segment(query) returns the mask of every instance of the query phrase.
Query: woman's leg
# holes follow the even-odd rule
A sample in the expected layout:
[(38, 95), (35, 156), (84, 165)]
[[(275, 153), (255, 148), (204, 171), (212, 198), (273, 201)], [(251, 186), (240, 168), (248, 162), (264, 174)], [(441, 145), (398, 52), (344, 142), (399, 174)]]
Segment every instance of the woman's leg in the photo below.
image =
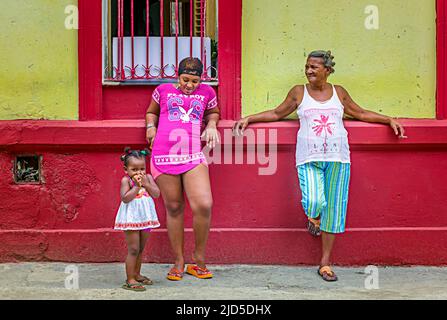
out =
[(309, 162), (311, 163), (306, 163), (297, 167), (300, 187), (302, 194), (302, 199), (301, 201), (303, 209), (309, 220), (308, 227), (310, 233), (315, 236), (319, 235), (319, 226), (321, 215), (327, 204), (325, 194), (325, 184), (323, 168), (325, 163), (319, 162)]
[(337, 281), (338, 279), (337, 275), (333, 272), (330, 266), (330, 258), (334, 242), (335, 242), (335, 234), (326, 232), (323, 231), (321, 236), (322, 242), (322, 257), (320, 261), (320, 266), (318, 272), (322, 278), (326, 281)]
[(136, 279), (136, 274), (135, 272), (137, 264), (137, 259), (139, 254), (140, 248), (140, 235), (138, 230), (126, 230), (125, 233), (128, 252), (125, 263), (127, 279), (128, 284), (134, 284), (139, 282)]
[(198, 267), (203, 268), (205, 267), (205, 251), (210, 227), (211, 211), (213, 202), (209, 177), (208, 167), (202, 164), (182, 175), (184, 188), (193, 213), (193, 226), (195, 238), (195, 243), (194, 260)]
[(320, 266), (329, 266), (330, 264), (330, 258), (333, 246), (335, 239), (335, 234), (329, 233), (322, 231), (322, 237), (321, 235), (322, 243), (322, 257), (320, 261)]
[(348, 199), (350, 172), (350, 165), (336, 162), (327, 163), (325, 171), (325, 191), (327, 202), (327, 206), (325, 209), (325, 213), (322, 217), (320, 227), (323, 232), (322, 235), (322, 258), (320, 264), (322, 266), (326, 266), (330, 265), (330, 258), (336, 234), (343, 233), (345, 230), (346, 215)]
[(163, 174), (158, 177), (156, 181), (160, 189), (161, 193), (167, 213), (167, 224), (168, 234), (173, 252), (175, 256), (175, 266), (179, 271), (183, 271), (184, 267), (184, 257), (183, 253), (184, 247), (184, 205), (183, 190), (181, 176), (177, 175), (171, 175)]
[(135, 272), (136, 278), (139, 281), (143, 279), (143, 277), (141, 274), (141, 272), (142, 258), (145, 246), (150, 234), (151, 233), (146, 230), (141, 230), (140, 232), (139, 230), (140, 236), (139, 249), (139, 253), (137, 259)]

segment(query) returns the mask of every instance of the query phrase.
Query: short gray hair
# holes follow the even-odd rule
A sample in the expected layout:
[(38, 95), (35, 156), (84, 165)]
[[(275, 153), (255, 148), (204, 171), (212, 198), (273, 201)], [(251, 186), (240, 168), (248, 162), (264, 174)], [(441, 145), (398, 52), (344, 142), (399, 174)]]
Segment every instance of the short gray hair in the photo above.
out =
[(330, 73), (334, 73), (335, 72), (334, 65), (335, 67), (335, 62), (333, 62), (334, 56), (332, 56), (332, 54), (330, 50), (328, 51), (322, 50), (318, 50), (316, 51), (312, 51), (308, 56), (308, 58), (322, 58), (324, 66), (330, 70)]

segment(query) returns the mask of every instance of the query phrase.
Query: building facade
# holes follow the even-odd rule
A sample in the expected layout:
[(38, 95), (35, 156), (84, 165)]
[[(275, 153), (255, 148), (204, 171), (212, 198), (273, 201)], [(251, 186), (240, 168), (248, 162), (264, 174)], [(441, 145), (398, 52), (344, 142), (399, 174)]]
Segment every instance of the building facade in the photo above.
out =
[[(6, 0), (0, 4), (2, 31), (0, 56), (4, 62), (0, 70), (0, 192), (0, 261), (43, 261), (107, 262), (124, 260), (126, 248), (122, 233), (112, 229), (119, 202), (119, 183), (123, 173), (119, 156), (125, 146), (145, 148), (144, 114), (157, 83), (174, 80), (162, 61), (177, 61), (181, 41), (196, 41), (211, 70), (206, 80), (216, 88), (222, 116), (219, 126), (222, 143), (210, 156), (212, 163), (210, 167), (214, 204), (208, 251), (209, 263), (318, 264), (321, 243), (307, 234), (294, 161), (296, 136), (299, 125), (295, 115), (281, 122), (253, 125), (242, 141), (231, 136), (231, 126), (239, 117), (275, 107), (282, 101), (292, 86), (305, 81), (303, 70), (307, 53), (316, 49), (331, 49), (335, 57), (336, 71), (330, 80), (345, 87), (356, 101), (365, 108), (401, 118), (409, 139), (398, 140), (387, 126), (345, 120), (351, 146), (352, 172), (346, 233), (336, 243), (332, 260), (339, 265), (379, 264), (394, 265), (408, 264), (447, 265), (447, 111), (447, 6), (444, 1), (373, 1), (267, 0), (169, 1), (140, 1), (61, 0), (57, 1), (35, 0), (22, 3)], [(162, 226), (152, 234), (146, 254), (147, 262), (171, 262), (162, 200), (158, 199), (156, 204)], [(149, 54), (164, 35), (173, 45), (164, 47), (158, 77), (148, 68), (138, 73), (136, 52), (145, 50), (140, 59), (150, 61)], [(186, 208), (186, 255), (193, 249), (191, 212)], [(151, 28), (152, 11), (157, 9), (166, 24)], [(140, 22), (128, 12), (138, 12), (139, 4), (144, 13)], [(202, 5), (199, 15), (187, 9)], [(213, 53), (217, 54), (217, 63), (212, 61)]]

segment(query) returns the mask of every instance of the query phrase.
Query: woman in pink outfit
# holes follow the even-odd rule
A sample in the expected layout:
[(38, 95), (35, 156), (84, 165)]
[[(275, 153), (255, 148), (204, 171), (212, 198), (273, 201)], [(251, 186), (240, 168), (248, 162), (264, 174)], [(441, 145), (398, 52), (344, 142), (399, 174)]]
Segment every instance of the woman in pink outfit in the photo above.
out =
[[(151, 164), (151, 173), (160, 189), (167, 213), (167, 224), (168, 234), (175, 257), (175, 263), (167, 275), (168, 280), (178, 281), (182, 279), (185, 271), (184, 246), (184, 212), (185, 200), (183, 195), (184, 191), (193, 212), (193, 226), (195, 238), (195, 248), (192, 258), (194, 263), (188, 265), (186, 269), (187, 273), (202, 279), (212, 278), (212, 274), (205, 265), (205, 250), (209, 231), (212, 206), (212, 197), (209, 176), (208, 165), (201, 149), (201, 138), (203, 137), (209, 147), (213, 148), (218, 141), (217, 125), (219, 118), (219, 111), (215, 92), (213, 88), (200, 82), (204, 67), (198, 58), (186, 58), (180, 62), (178, 72), (179, 76), (177, 84), (168, 83), (159, 86), (153, 91), (152, 100), (146, 112), (146, 137), (152, 151)], [(206, 123), (206, 127), (201, 135), (202, 120)]]

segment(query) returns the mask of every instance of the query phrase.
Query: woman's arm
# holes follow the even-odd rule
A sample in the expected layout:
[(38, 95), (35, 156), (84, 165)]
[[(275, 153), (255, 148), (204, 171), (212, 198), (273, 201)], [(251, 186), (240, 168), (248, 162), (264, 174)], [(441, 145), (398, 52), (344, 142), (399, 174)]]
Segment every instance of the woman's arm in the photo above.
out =
[(401, 124), (391, 117), (361, 108), (358, 104), (353, 101), (349, 94), (344, 88), (340, 86), (336, 86), (336, 91), (339, 96), (344, 107), (344, 112), (348, 115), (358, 120), (366, 122), (375, 123), (380, 123), (389, 125), (397, 135), (401, 138), (408, 138), (404, 135), (405, 131)]
[(211, 120), (217, 126), (220, 116), (220, 110), (218, 107), (214, 107), (214, 108), (206, 110), (205, 110), (203, 118), (203, 120), (207, 126)]
[(158, 121), (160, 112), (160, 107), (158, 103), (152, 99), (152, 100), (146, 112), (145, 120), (146, 132), (146, 139), (148, 142), (150, 150), (151, 148), (152, 150), (152, 145), (155, 137), (158, 125)]
[(129, 181), (127, 177), (123, 177), (121, 181), (120, 191), (121, 201), (125, 203), (127, 203), (134, 199), (137, 195), (139, 190), (139, 188), (136, 184), (132, 187), (129, 186)]
[(201, 138), (205, 140), (208, 147), (210, 148), (214, 148), (216, 144), (220, 142), (217, 129), (217, 125), (220, 117), (220, 112), (217, 106), (214, 108), (205, 111), (204, 116), (204, 121), (206, 125), (206, 127), (201, 137)]
[(242, 135), (245, 129), (249, 123), (264, 122), (269, 122), (278, 121), (284, 118), (294, 112), (300, 103), (301, 103), (304, 91), (304, 87), (301, 85), (297, 85), (291, 89), (285, 99), (280, 105), (273, 109), (245, 117), (236, 122), (233, 127), (233, 131), (238, 135)]

